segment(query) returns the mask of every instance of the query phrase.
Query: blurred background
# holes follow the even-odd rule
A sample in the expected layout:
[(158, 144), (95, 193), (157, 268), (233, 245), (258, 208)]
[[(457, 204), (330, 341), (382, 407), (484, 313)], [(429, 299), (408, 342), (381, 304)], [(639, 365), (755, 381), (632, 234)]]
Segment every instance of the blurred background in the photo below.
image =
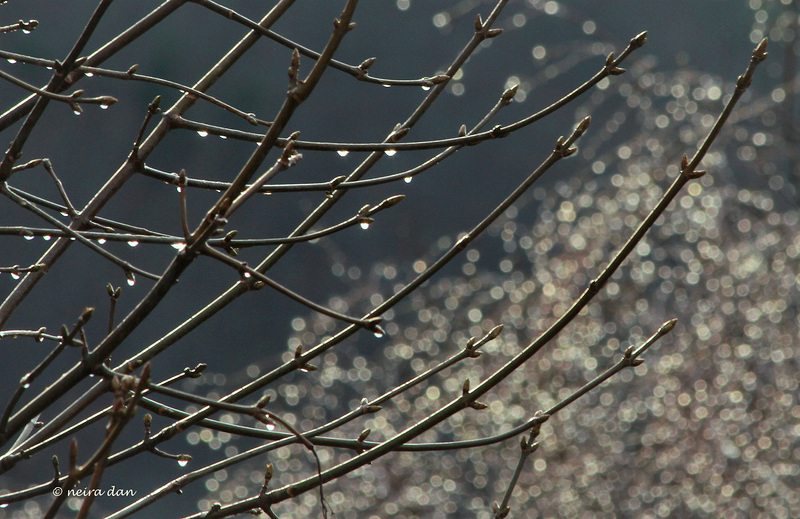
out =
[[(506, 331), (477, 362), (449, 371), (429, 387), (398, 398), (380, 418), (352, 425), (354, 437), (367, 426), (378, 439), (427, 414), (455, 393), (466, 376), (476, 382), (541, 333), (599, 272), (674, 178), (683, 153), (691, 156), (746, 68), (754, 45), (768, 35), (770, 55), (703, 165), (710, 173), (690, 186), (588, 309), (532, 365), (487, 398), (491, 413), (460, 415), (424, 439), (438, 441), (486, 436), (506, 430), (568, 395), (674, 316), (679, 326), (645, 356), (646, 364), (626, 372), (549, 421), (512, 501), (513, 517), (800, 517), (800, 407), (798, 403), (798, 214), (796, 128), (797, 5), (792, 1), (725, 0), (653, 2), (511, 0), (496, 25), (504, 34), (483, 44), (406, 138), (414, 141), (451, 137), (480, 120), (508, 86), (520, 85), (515, 100), (491, 124), (509, 124), (551, 104), (600, 70), (609, 52), (620, 52), (640, 31), (648, 31), (648, 43), (626, 61), (627, 74), (610, 78), (563, 110), (506, 138), (467, 148), (408, 183), (395, 183), (351, 191), (320, 225), (331, 225), (393, 194), (407, 195), (401, 205), (379, 214), (367, 232), (357, 227), (294, 249), (269, 275), (310, 299), (352, 315), (362, 315), (431, 262), (494, 207), (546, 158), (559, 135), (566, 135), (588, 113), (593, 125), (579, 143), (580, 153), (559, 164), (462, 257), (387, 316), (387, 338), (362, 332), (322, 359), (315, 380), (299, 373), (272, 390), (277, 406), (303, 430), (419, 372), (498, 323)], [(490, 517), (492, 500), (499, 500), (519, 455), (517, 441), (436, 456), (397, 454), (332, 488), (328, 500), (339, 517)], [(158, 358), (153, 368), (157, 380), (203, 361), (209, 372), (187, 388), (217, 397), (271, 369), (299, 345), (309, 348), (341, 326), (266, 288), (246, 295)], [(120, 101), (106, 111), (90, 105), (77, 117), (68, 106), (52, 103), (24, 149), (23, 161), (48, 156), (76, 207), (82, 207), (124, 161), (154, 95), (168, 108), (180, 94), (160, 86), (90, 77), (78, 84), (89, 95), (112, 95)], [(364, 1), (336, 58), (354, 65), (375, 56), (371, 76), (412, 80), (441, 73), (470, 38), (477, 13), (487, 18), (492, 1)], [(428, 92), (418, 87), (380, 87), (330, 69), (287, 128), (312, 141), (378, 142), (409, 115)], [(138, 72), (193, 85), (247, 30), (189, 2), (102, 67), (123, 71), (138, 63)], [(118, 316), (132, 309), (152, 284), (143, 278), (130, 288), (121, 269), (73, 245), (17, 311), (5, 329), (60, 329), (89, 305), (107, 313), (106, 283), (123, 287)], [(272, 119), (284, 97), (291, 50), (263, 39), (209, 93), (262, 119)], [(95, 4), (30, 1), (0, 5), (3, 25), (36, 18), (40, 25), (30, 34), (3, 34), (1, 50), (50, 59), (66, 57)], [(237, 272), (201, 258), (145, 324), (115, 354), (115, 361), (130, 356), (172, 329), (238, 280)], [(210, 180), (232, 180), (254, 145), (176, 129), (146, 162), (154, 168)], [(181, 234), (175, 187), (139, 175), (127, 183), (100, 215), (172, 234)], [(261, 483), (264, 459), (220, 473), (153, 507), (150, 517), (179, 517), (254, 493)], [(241, 237), (276, 237), (289, 233), (325, 194), (302, 192), (271, 195), (246, 206), (231, 223)], [(322, 50), (341, 6), (338, 2), (297, 2), (273, 29), (311, 49)], [(308, 151), (278, 182), (326, 181), (352, 171), (366, 155)], [(8, 394), (48, 350), (30, 340), (0, 339), (0, 394)], [(248, 448), (241, 440), (197, 433), (168, 442), (167, 450), (191, 453), (198, 465)], [(145, 1), (113, 3), (87, 48), (93, 52), (159, 4)], [(147, 491), (184, 471), (173, 462), (156, 458), (134, 462), (160, 477), (149, 485), (126, 470), (109, 469), (107, 482)], [(175, 251), (166, 246), (108, 244), (107, 248), (147, 271), (162, 272)], [(0, 265), (32, 265), (48, 247), (47, 240), (1, 235)], [(64, 444), (0, 477), (3, 491), (50, 478), (49, 455), (67, 456)], [(300, 448), (277, 453), (281, 482), (291, 482), (312, 469)], [(249, 124), (201, 101), (186, 117), (251, 132)], [(52, 199), (59, 197), (44, 171), (32, 170), (13, 176), (12, 185)], [(403, 172), (435, 153), (408, 152), (383, 158), (370, 176)], [(35, 85), (47, 84), (49, 70), (3, 60), (0, 68)], [(6, 199), (0, 205), (0, 226), (43, 225)], [(217, 194), (190, 191), (189, 217), (196, 225)], [(278, 511), (295, 517), (318, 512), (316, 495), (305, 495)], [(0, 510), (0, 517), (37, 517), (48, 505), (48, 499)], [(28, 94), (9, 83), (0, 83), (1, 108), (8, 110)], [(257, 21), (267, 8), (252, 2), (228, 1), (225, 5)], [(95, 505), (99, 517), (123, 505), (109, 497)], [(269, 251), (242, 250), (242, 258), (254, 265)], [(105, 317), (98, 318), (89, 340), (104, 337)], [(3, 273), (0, 286), (5, 298), (17, 281)], [(61, 358), (49, 374), (72, 365), (78, 358)], [(326, 453), (328, 466), (349, 453)], [(3, 132), (10, 143), (20, 123)], [(300, 72), (311, 70), (312, 60), (303, 58)]]

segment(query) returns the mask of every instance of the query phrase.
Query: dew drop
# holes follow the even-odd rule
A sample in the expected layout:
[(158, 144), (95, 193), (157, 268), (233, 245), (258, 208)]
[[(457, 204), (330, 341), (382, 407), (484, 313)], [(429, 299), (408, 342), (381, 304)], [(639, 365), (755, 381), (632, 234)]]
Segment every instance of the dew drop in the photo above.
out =
[(384, 84), (386, 83), (382, 84), (382, 86), (386, 88), (390, 88), (392, 86), (389, 84)]
[(0, 503), (0, 509), (3, 509), (8, 507), (10, 505), (7, 503)]
[(429, 91), (431, 87), (428, 85), (422, 85), (422, 87), (421, 87), (423, 91)]
[(373, 333), (376, 338), (383, 338), (384, 336), (385, 335), (383, 330), (377, 327), (376, 328)]
[(109, 105), (107, 104), (100, 104), (100, 108), (103, 110), (107, 110), (109, 107)]
[(182, 242), (176, 242), (171, 244), (171, 247), (179, 251), (183, 250), (186, 246), (186, 244)]
[(126, 272), (127, 284), (131, 287), (135, 285), (136, 279), (135, 281), (135, 276), (133, 272)]
[(34, 239), (34, 236), (31, 234), (26, 234), (25, 236), (24, 234), (24, 239), (29, 241)]
[(79, 116), (82, 114), (82, 110), (78, 109), (74, 109), (73, 111), (74, 115)]
[(14, 280), (18, 280), (22, 277), (21, 276), (19, 273), (15, 272), (11, 272), (11, 276)]
[(87, 77), (93, 77), (94, 75), (94, 74), (90, 72), (86, 72), (85, 75)]
[(43, 235), (42, 237), (44, 241), (50, 241), (52, 238), (52, 236), (48, 235)]
[(7, 61), (8, 63), (12, 64), (16, 64), (17, 62), (17, 60), (12, 58), (8, 58)]
[(245, 272), (243, 275), (244, 278), (246, 279), (250, 279), (252, 276), (250, 272)]
[(219, 138), (223, 140), (226, 140), (228, 137), (224, 135), (219, 135)]
[(347, 150), (340, 150), (336, 153), (341, 157), (346, 157), (349, 153), (349, 151)]
[(370, 224), (371, 223), (367, 221), (363, 221), (360, 223), (360, 227), (364, 230), (366, 230), (369, 228)]
[(30, 382), (26, 382), (22, 387), (24, 388), (22, 389), (26, 389), (30, 388), (31, 385)]
[(177, 462), (180, 467), (184, 467), (188, 465), (189, 461), (188, 459), (180, 458)]
[(23, 34), (27, 35), (31, 34), (32, 31), (28, 29), (23, 29), (22, 32)]
[(136, 240), (131, 240), (126, 243), (131, 247), (135, 247), (138, 246), (139, 242)]
[(394, 156), (397, 152), (396, 150), (392, 149), (388, 149), (384, 152), (387, 156), (391, 157)]
[(275, 424), (271, 423), (269, 423), (266, 425), (266, 429), (269, 431), (274, 431), (276, 427)]
[(97, 241), (98, 244), (102, 245), (106, 243), (107, 241), (107, 240), (103, 238), (99, 238)]
[(197, 133), (200, 137), (206, 137), (208, 136), (208, 132), (204, 130), (198, 130)]
[(404, 178), (404, 182), (408, 184), (411, 183), (413, 177), (409, 176)]

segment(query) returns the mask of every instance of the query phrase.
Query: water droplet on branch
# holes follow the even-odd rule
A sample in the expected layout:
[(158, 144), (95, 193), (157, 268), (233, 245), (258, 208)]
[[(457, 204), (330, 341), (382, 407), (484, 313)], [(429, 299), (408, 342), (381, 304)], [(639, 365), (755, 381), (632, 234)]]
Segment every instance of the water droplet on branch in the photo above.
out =
[(139, 245), (139, 242), (136, 240), (131, 240), (126, 243), (131, 247), (135, 247)]
[(346, 157), (349, 153), (349, 151), (347, 150), (338, 150), (337, 153), (340, 157)]
[(204, 130), (198, 130), (197, 133), (200, 137), (206, 137), (208, 136), (208, 132)]
[(133, 272), (128, 271), (126, 274), (127, 284), (131, 287), (135, 285), (136, 279), (135, 281), (135, 276)]
[(397, 152), (396, 150), (392, 149), (388, 149), (384, 152), (387, 156), (391, 157), (394, 156)]

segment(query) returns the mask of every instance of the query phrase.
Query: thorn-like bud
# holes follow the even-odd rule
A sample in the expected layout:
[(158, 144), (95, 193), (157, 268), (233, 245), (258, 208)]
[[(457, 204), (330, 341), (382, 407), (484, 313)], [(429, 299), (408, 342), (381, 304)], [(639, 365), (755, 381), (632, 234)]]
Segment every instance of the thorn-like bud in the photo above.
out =
[(441, 74), (428, 78), (434, 85), (443, 83), (450, 80), (452, 78), (451, 77), (445, 74)]
[(561, 156), (564, 158), (568, 157), (574, 154), (578, 151), (578, 148), (574, 146), (561, 150)]
[(360, 434), (357, 440), (360, 443), (364, 441), (370, 434), (372, 429), (366, 428)]
[(589, 127), (591, 123), (591, 116), (585, 116), (577, 126), (574, 133), (575, 138), (582, 136)]
[(659, 330), (659, 335), (663, 335), (670, 332), (675, 326), (678, 321), (678, 318), (674, 318), (662, 324), (662, 325)]
[(759, 43), (756, 47), (753, 52), (753, 60), (758, 62), (762, 61), (767, 58), (768, 54), (766, 50), (768, 42), (768, 38), (764, 37)]
[(534, 414), (533, 418), (537, 419), (538, 423), (538, 424), (542, 424), (546, 422), (550, 418), (550, 414), (545, 413), (541, 410), (537, 410)]
[(148, 107), (148, 111), (153, 114), (158, 113), (159, 108), (160, 104), (162, 98), (161, 95), (157, 95), (153, 100)]
[(360, 64), (358, 66), (359, 69), (365, 72), (376, 62), (377, 58), (375, 57), (371, 57), (366, 59)]
[(686, 154), (684, 154), (681, 160), (681, 169), (682, 171), (686, 169), (689, 163), (689, 162), (688, 158)]
[(511, 102), (515, 96), (519, 88), (519, 84), (515, 84), (509, 88), (504, 91), (501, 97), (502, 101), (507, 104)]
[(626, 69), (618, 67), (613, 68), (609, 70), (609, 75), (615, 76), (618, 75), (624, 74), (626, 71)]
[(465, 380), (462, 386), (462, 394), (465, 395), (469, 393), (470, 385), (470, 379), (465, 379)]
[(271, 395), (267, 394), (263, 396), (262, 396), (256, 404), (256, 407), (260, 409), (268, 405), (271, 400)]
[(274, 468), (272, 464), (268, 463), (265, 468), (265, 474), (264, 479), (265, 485), (272, 479), (274, 472)]
[(476, 31), (481, 31), (483, 28), (483, 21), (481, 17), (480, 13), (478, 13), (475, 20), (474, 27)]
[(476, 401), (469, 403), (469, 407), (470, 407), (476, 410), (483, 410), (489, 407), (488, 406), (488, 405), (482, 402)]
[(406, 134), (407, 135), (410, 129), (409, 127), (401, 127), (397, 125), (388, 139), (392, 142), (396, 142), (403, 138)]
[(644, 363), (644, 360), (639, 358), (638, 358), (630, 360), (630, 364), (633, 368), (634, 367), (638, 366)]
[(401, 195), (395, 195), (388, 198), (382, 201), (378, 206), (371, 210), (370, 211), (370, 215), (380, 210), (386, 209), (398, 204), (405, 198), (405, 195), (399, 194)]
[(503, 31), (503, 29), (495, 28), (494, 28), (486, 31), (485, 30), (484, 36), (486, 39), (490, 39), (500, 35)]
[(300, 56), (299, 49), (295, 48), (292, 53), (292, 57), (290, 67), (288, 72), (291, 83), (296, 83), (299, 70)]
[(199, 378), (202, 374), (203, 371), (207, 368), (207, 364), (203, 363), (199, 363), (193, 368), (188, 368), (188, 367), (184, 369), (184, 373), (187, 377), (192, 378)]
[(647, 39), (647, 31), (644, 31), (632, 39), (630, 45), (634, 49), (642, 46), (646, 43)]
[(301, 357), (303, 350), (302, 345), (299, 345), (295, 350), (295, 359), (297, 359), (300, 357)]
[(631, 358), (634, 351), (634, 346), (632, 345), (628, 347), (624, 353), (624, 356), (626, 359)]
[(459, 129), (458, 134), (459, 137), (463, 137), (466, 136), (467, 132), (467, 129), (465, 124), (462, 124)]
[(504, 325), (503, 324), (499, 324), (494, 327), (487, 333), (485, 337), (485, 341), (490, 341), (498, 337), (502, 331), (504, 327)]
[(131, 75), (135, 74), (138, 70), (139, 66), (138, 64), (134, 64), (127, 70), (126, 74)]
[(607, 57), (605, 62), (606, 66), (610, 66), (613, 62), (615, 59), (615, 53), (613, 52), (611, 52)]

